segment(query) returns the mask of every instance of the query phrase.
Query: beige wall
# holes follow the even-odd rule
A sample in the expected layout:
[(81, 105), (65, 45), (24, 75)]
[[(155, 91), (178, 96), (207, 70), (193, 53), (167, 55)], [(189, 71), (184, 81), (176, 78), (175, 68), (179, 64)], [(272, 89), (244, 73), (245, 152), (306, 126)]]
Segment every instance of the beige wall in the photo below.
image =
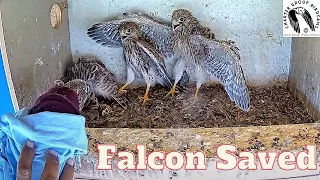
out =
[(290, 72), (289, 79), (289, 85), (298, 96), (305, 102), (305, 106), (314, 117), (320, 119), (320, 38), (293, 38), (292, 45), (292, 52)]
[(5, 59), (10, 69), (13, 85), (17, 98), (19, 108), (32, 105), (37, 97), (42, 93), (50, 86), (51, 86), (55, 79), (59, 78), (63, 72), (68, 60), (71, 60), (71, 54), (69, 37), (68, 20), (67, 8), (63, 10), (63, 15), (62, 24), (58, 30), (51, 27), (50, 18), (50, 12), (51, 6), (55, 3), (62, 3), (64, 0), (29, 0), (25, 1), (17, 0), (2, 0), (0, 5), (6, 50), (7, 59)]

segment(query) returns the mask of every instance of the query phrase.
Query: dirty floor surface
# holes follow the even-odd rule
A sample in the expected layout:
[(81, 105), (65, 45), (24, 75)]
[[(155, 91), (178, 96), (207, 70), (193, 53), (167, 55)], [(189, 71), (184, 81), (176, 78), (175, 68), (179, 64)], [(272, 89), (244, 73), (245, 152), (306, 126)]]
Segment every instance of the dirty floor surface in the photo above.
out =
[(86, 126), (92, 128), (195, 128), (204, 127), (208, 128), (217, 127), (257, 126), (305, 123), (311, 123), (315, 121), (306, 111), (303, 107), (302, 103), (297, 100), (289, 91), (286, 87), (279, 86), (269, 87), (249, 87), (251, 102), (251, 108), (249, 112), (242, 112), (229, 98), (221, 85), (211, 85), (206, 87), (204, 85), (199, 92), (199, 100), (195, 103), (192, 98), (195, 90), (194, 86), (190, 87), (188, 91), (164, 98), (168, 91), (168, 89), (160, 87), (151, 88), (149, 95), (150, 100), (143, 106), (141, 101), (138, 97), (144, 95), (145, 88), (133, 89), (129, 89), (127, 95), (129, 100), (128, 109), (125, 110), (115, 103), (110, 103), (113, 111), (104, 116), (99, 115), (97, 111), (89, 109), (84, 110), (84, 114), (86, 118)]

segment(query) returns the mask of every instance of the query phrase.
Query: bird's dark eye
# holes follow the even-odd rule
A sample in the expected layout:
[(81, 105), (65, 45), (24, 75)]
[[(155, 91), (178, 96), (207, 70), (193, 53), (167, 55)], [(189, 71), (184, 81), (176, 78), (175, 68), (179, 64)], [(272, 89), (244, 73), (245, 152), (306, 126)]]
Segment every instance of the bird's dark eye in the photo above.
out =
[(183, 22), (185, 20), (182, 16), (179, 20), (181, 22)]
[(126, 32), (127, 33), (131, 33), (131, 29), (127, 29)]

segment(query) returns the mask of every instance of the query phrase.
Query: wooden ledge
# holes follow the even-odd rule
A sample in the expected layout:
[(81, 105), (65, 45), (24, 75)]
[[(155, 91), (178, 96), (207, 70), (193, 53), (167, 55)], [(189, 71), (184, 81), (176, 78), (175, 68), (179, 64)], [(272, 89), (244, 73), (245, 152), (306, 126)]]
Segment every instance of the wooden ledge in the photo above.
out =
[[(231, 177), (238, 177), (240, 173), (243, 179), (257, 178), (264, 179), (266, 174), (259, 171), (254, 171), (242, 174), (241, 170), (223, 171), (218, 171), (215, 167), (215, 155), (216, 147), (221, 144), (232, 144), (237, 146), (239, 150), (259, 150), (263, 151), (278, 150), (285, 150), (296, 151), (300, 150), (306, 145), (317, 145), (317, 158), (319, 163), (320, 161), (320, 124), (303, 124), (289, 125), (267, 126), (245, 127), (215, 128), (177, 129), (120, 129), (98, 128), (88, 128), (87, 132), (89, 139), (89, 154), (76, 158), (76, 179), (138, 179), (142, 178), (151, 179), (194, 179), (198, 178), (203, 179), (211, 179), (218, 176), (223, 179), (227, 179)], [(163, 151), (167, 153), (171, 151), (204, 151), (207, 157), (208, 169), (205, 171), (189, 171), (181, 170), (174, 172), (167, 169), (159, 171), (150, 170), (142, 171), (121, 171), (116, 168), (116, 157), (112, 162), (113, 166), (113, 170), (97, 170), (98, 156), (96, 146), (97, 143), (102, 144), (117, 144), (118, 151), (135, 151), (136, 144), (146, 144), (148, 151), (156, 150), (157, 151)], [(319, 176), (319, 171), (298, 171), (287, 173), (277, 167), (270, 176), (276, 179), (280, 177), (287, 178), (290, 176), (300, 177), (313, 176)]]
[(88, 128), (87, 131), (89, 142), (89, 153), (97, 153), (96, 144), (117, 144), (118, 151), (123, 151), (123, 150), (136, 152), (136, 144), (145, 144), (147, 147), (147, 151), (162, 151), (166, 152), (174, 151), (178, 151), (182, 152), (187, 151), (204, 151), (207, 157), (214, 157), (215, 155), (216, 147), (221, 144), (229, 144), (236, 145), (239, 150), (258, 150), (262, 151), (271, 150), (291, 150), (302, 149), (306, 144), (320, 146), (320, 123), (314, 123), (312, 124), (278, 125), (274, 126), (233, 127), (221, 128), (201, 128), (179, 129), (127, 129), (105, 128)]

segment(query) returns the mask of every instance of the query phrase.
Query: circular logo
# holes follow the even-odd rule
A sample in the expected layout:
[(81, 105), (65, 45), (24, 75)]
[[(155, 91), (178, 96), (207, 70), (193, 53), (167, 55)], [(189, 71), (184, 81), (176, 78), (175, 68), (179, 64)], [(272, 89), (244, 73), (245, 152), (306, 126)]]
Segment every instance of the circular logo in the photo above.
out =
[(293, 33), (300, 34), (301, 32), (304, 33), (315, 33), (316, 31), (320, 26), (320, 10), (318, 6), (314, 3), (310, 1), (306, 0), (285, 0), (288, 2), (284, 4), (283, 22), (284, 28), (289, 30)]

